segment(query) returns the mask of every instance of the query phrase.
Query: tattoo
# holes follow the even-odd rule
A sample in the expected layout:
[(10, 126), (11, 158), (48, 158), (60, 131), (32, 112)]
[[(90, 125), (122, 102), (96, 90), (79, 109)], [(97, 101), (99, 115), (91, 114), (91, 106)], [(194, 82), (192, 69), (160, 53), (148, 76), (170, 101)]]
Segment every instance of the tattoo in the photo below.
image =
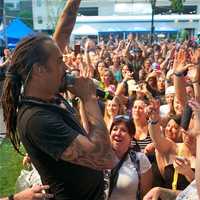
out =
[(81, 0), (68, 0), (62, 13), (60, 17), (56, 26), (55, 32), (53, 36), (54, 40), (55, 39), (59, 46), (62, 52), (66, 45), (69, 41), (71, 33), (75, 24), (76, 19), (78, 10)]
[[(113, 168), (113, 163), (117, 162), (116, 157), (111, 147), (108, 131), (104, 122), (103, 118), (99, 112), (99, 115), (97, 109), (96, 112), (92, 113), (88, 111), (88, 110), (92, 109), (92, 105), (90, 109), (86, 108), (86, 114), (89, 120), (90, 126), (90, 132), (87, 139), (83, 136), (78, 136), (67, 149), (65, 152), (64, 159), (70, 162), (88, 167), (98, 170)], [(84, 140), (88, 140), (86, 141), (84, 143)]]
[[(101, 170), (107, 168), (109, 168), (109, 165), (112, 165), (113, 159), (113, 153), (106, 148), (104, 147), (109, 145), (99, 137), (99, 138), (95, 140), (98, 140), (90, 152), (90, 150), (87, 151), (85, 147), (83, 147), (83, 145), (81, 141), (81, 137), (75, 139), (72, 144), (68, 147), (66, 153), (65, 151), (65, 156), (67, 159), (67, 161), (84, 166), (92, 168), (97, 170)], [(97, 130), (97, 134), (100, 134), (100, 130), (99, 133)], [(108, 162), (109, 160), (110, 164)]]

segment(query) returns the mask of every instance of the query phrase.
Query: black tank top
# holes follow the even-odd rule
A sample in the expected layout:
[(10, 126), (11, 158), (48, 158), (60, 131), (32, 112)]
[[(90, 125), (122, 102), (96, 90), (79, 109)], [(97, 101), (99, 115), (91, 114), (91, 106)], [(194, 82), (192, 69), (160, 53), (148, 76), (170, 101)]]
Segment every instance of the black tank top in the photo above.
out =
[[(164, 168), (164, 175), (165, 187), (169, 189), (172, 189), (172, 185), (174, 174), (174, 168), (172, 164), (168, 165)], [(184, 190), (190, 183), (186, 178), (186, 177), (181, 174), (179, 174), (178, 177), (177, 186), (177, 190)], [(191, 170), (195, 171), (194, 169)]]

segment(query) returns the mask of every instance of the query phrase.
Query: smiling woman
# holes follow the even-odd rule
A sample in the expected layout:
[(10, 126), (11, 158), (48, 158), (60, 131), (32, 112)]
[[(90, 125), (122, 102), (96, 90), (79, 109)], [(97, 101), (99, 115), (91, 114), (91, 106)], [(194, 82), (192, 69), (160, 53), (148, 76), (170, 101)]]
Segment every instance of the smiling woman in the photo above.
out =
[(117, 156), (120, 160), (119, 164), (111, 171), (110, 184), (110, 200), (119, 200), (124, 199), (128, 200), (135, 199), (139, 199), (151, 188), (152, 182), (152, 178), (151, 165), (147, 157), (142, 153), (133, 151), (130, 147), (132, 138), (135, 133), (135, 127), (131, 118), (127, 115), (118, 115), (114, 117), (113, 122), (110, 129), (110, 138), (113, 150)]

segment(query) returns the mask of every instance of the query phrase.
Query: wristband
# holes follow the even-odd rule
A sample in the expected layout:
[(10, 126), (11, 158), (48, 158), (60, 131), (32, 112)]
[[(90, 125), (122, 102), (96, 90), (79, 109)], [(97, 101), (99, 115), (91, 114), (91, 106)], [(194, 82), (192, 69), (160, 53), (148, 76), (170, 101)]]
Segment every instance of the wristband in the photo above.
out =
[(173, 82), (169, 79), (167, 79), (165, 80), (167, 84), (171, 84)]
[(148, 123), (151, 125), (155, 125), (160, 121), (158, 120), (148, 120)]
[(14, 195), (12, 194), (8, 196), (8, 200), (14, 200)]
[(173, 74), (178, 77), (185, 76), (187, 75), (187, 70), (180, 72), (174, 72)]

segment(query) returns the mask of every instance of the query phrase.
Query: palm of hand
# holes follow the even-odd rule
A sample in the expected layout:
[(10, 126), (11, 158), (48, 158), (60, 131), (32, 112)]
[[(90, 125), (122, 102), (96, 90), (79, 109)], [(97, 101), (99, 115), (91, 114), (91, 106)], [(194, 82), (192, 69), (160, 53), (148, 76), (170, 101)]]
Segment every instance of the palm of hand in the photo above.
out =
[(173, 66), (174, 71), (177, 72), (182, 72), (186, 70), (187, 69), (185, 65), (186, 59), (186, 53), (184, 49), (180, 49), (178, 53), (176, 54)]

